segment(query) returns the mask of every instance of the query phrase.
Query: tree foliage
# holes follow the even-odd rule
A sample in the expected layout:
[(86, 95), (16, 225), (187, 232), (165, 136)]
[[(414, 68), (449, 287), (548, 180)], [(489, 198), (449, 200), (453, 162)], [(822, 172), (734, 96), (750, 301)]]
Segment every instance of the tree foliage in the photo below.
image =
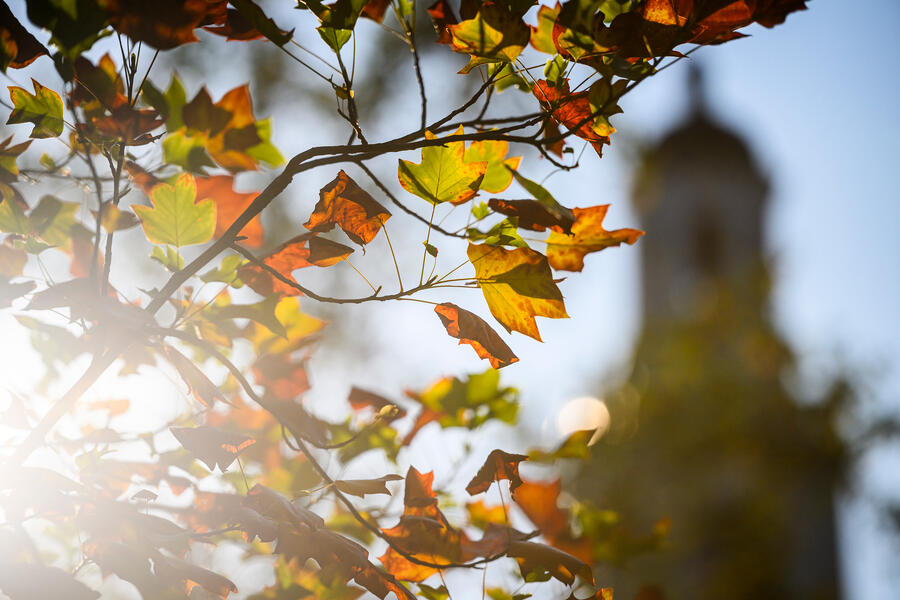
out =
[[(112, 575), (129, 583), (145, 598), (224, 598), (239, 590), (226, 575), (196, 564), (193, 549), (205, 543), (239, 545), (247, 556), (274, 555), (274, 585), (240, 592), (254, 598), (356, 598), (365, 591), (382, 598), (448, 598), (444, 573), (511, 559), (518, 567), (507, 588), (484, 589), (492, 599), (525, 599), (521, 584), (556, 579), (581, 597), (611, 598), (590, 567), (598, 560), (622, 560), (658, 545), (666, 525), (640, 537), (630, 536), (593, 508), (571, 514), (558, 504), (559, 485), (520, 478), (518, 466), (530, 456), (493, 450), (465, 489), (476, 496), (505, 481), (499, 506), (471, 500), (458, 520), (446, 517), (432, 474), (416, 471), (415, 457), (400, 456), (426, 425), (475, 430), (491, 421), (515, 423), (517, 392), (501, 384), (496, 370), (520, 360), (495, 326), (541, 340), (537, 318), (567, 318), (559, 271), (582, 271), (588, 254), (638, 240), (642, 231), (602, 227), (608, 206), (568, 206), (526, 175), (525, 149), (564, 172), (576, 168), (587, 144), (599, 155), (611, 139), (619, 101), (646, 79), (698, 48), (736, 39), (751, 22), (773, 27), (805, 4), (799, 0), (573, 0), (553, 6), (523, 0), (438, 2), (426, 8), (410, 0), (301, 0), (292, 23), (274, 20), (252, 0), (37, 0), (27, 3), (27, 23), (0, 5), (0, 66), (9, 70), (51, 60), (59, 79), (9, 87), (9, 134), (0, 146), (0, 305), (12, 310), (48, 366), (44, 384), (24, 398), (14, 394), (2, 424), (10, 451), (3, 457), (0, 590), (11, 598), (96, 598), (98, 582)], [(303, 306), (413, 300), (431, 304), (449, 336), (470, 347), (492, 367), (481, 374), (445, 378), (399, 402), (356, 387), (350, 392), (346, 421), (328, 421), (305, 406), (306, 362), (324, 322), (300, 310)], [(158, 54), (188, 44), (204, 44), (226, 53), (226, 42), (275, 45), (322, 78), (333, 94), (350, 139), (307, 149), (286, 160), (273, 143), (273, 123), (256, 115), (249, 85), (236, 87), (216, 98), (201, 81), (159, 83), (153, 69)], [(378, 22), (410, 49), (419, 111), (394, 139), (371, 140), (360, 114), (348, 53), (363, 19)], [(189, 391), (185, 415), (165, 429), (126, 436), (115, 420), (130, 410), (129, 399), (85, 403), (83, 395), (108, 370), (126, 378), (140, 368), (177, 372)], [(344, 297), (309, 288), (299, 270), (353, 268), (349, 257), (379, 251), (379, 236), (396, 271), (397, 283), (370, 283), (371, 293)], [(332, 177), (296, 235), (284, 240), (267, 238), (259, 217), (298, 175), (316, 169)], [(426, 90), (419, 54), (423, 44), (436, 42), (469, 60), (459, 73), (433, 73), (445, 88), (475, 89), (469, 98), (438, 119), (433, 116), (434, 90)], [(111, 274), (111, 265), (140, 234), (149, 267), (168, 271), (166, 283), (133, 296)], [(368, 479), (339, 478), (336, 473), (368, 452), (379, 452), (395, 472)], [(332, 74), (327, 77), (292, 53), (306, 51), (293, 37), (310, 26), (317, 31)], [(53, 180), (93, 195), (79, 204), (48, 195), (36, 200), (24, 182)], [(575, 436), (555, 451), (535, 451), (530, 457), (546, 463), (582, 455), (588, 437)], [(462, 307), (439, 297), (443, 288), (481, 288), (485, 302)], [(391, 244), (389, 226), (422, 230), (424, 249)], [(531, 111), (491, 110), (504, 90), (527, 97)], [(269, 181), (260, 191), (238, 192), (236, 177), (263, 170)], [(396, 158), (397, 182), (382, 180), (366, 163)], [(105, 426), (58, 427), (87, 414), (103, 420)], [(457, 267), (437, 273), (439, 247), (452, 254)], [(431, 17), (437, 38), (416, 30), (417, 13)], [(422, 261), (414, 273), (399, 268), (411, 252)], [(144, 459), (124, 460), (116, 449), (138, 447)], [(69, 384), (42, 412), (38, 398)], [(381, 497), (403, 492), (399, 512)], [(85, 363), (74, 383), (61, 372)], [(452, 212), (460, 227), (443, 225)], [(38, 162), (26, 158), (41, 145)]]

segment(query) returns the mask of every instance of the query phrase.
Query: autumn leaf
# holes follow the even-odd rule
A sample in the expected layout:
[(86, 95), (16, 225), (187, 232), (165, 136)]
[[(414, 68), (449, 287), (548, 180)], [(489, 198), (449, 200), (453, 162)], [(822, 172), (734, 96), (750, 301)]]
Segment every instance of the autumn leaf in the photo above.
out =
[[(238, 192), (233, 189), (234, 175), (217, 175), (208, 177), (199, 177), (195, 178), (197, 190), (197, 200), (212, 199), (216, 206), (216, 225), (214, 237), (221, 237), (228, 228), (252, 202), (259, 193), (253, 192)], [(238, 235), (243, 237), (242, 244), (251, 247), (258, 247), (262, 245), (263, 239), (263, 229), (259, 214), (243, 227)]]
[[(18, 176), (17, 158), (29, 147), (33, 140), (29, 140), (15, 145), (9, 146), (14, 136), (10, 135), (0, 143), (0, 182), (12, 182), (16, 180)], [(8, 194), (0, 187), (5, 202)], [(7, 187), (5, 188), (11, 192), (13, 188)]]
[[(402, 187), (411, 193), (435, 205), (446, 202), (458, 205), (476, 196), (489, 164), (485, 161), (465, 162), (465, 142), (456, 141), (437, 146), (422, 147), (420, 164), (416, 164), (403, 159), (399, 160), (398, 177)], [(438, 139), (436, 135), (426, 132), (426, 139)], [(461, 125), (453, 135), (463, 135), (463, 129)]]
[(492, 198), (489, 201), (489, 207), (498, 213), (517, 218), (519, 227), (535, 231), (544, 231), (549, 228), (560, 233), (568, 233), (575, 221), (574, 215), (567, 208), (557, 212), (549, 209), (538, 201), (533, 199), (511, 200)]
[(520, 461), (528, 460), (528, 456), (508, 453), (496, 448), (490, 453), (482, 466), (470, 482), (466, 485), (466, 490), (471, 496), (488, 490), (493, 482), (505, 479), (509, 480), (510, 493), (514, 492), (523, 482), (519, 476), (518, 469)]
[(160, 50), (168, 50), (184, 44), (198, 41), (193, 30), (207, 19), (215, 21), (214, 12), (220, 12), (224, 15), (227, 3), (220, 1), (194, 0), (158, 0), (150, 3), (127, 0), (105, 0), (105, 7), (112, 25), (118, 32), (126, 35), (135, 41), (140, 41)]
[[(107, 203), (103, 205), (101, 221), (101, 226), (108, 232), (114, 232), (129, 229), (137, 225), (139, 221), (133, 214), (123, 211), (113, 204)], [(97, 211), (91, 211), (96, 219)]]
[[(318, 237), (316, 233), (307, 233), (288, 240), (262, 259), (263, 263), (287, 279), (296, 283), (291, 274), (295, 270), (313, 265), (320, 267), (331, 266), (343, 260), (352, 253), (353, 249), (328, 239)], [(241, 280), (258, 293), (264, 296), (274, 295), (295, 296), (301, 294), (300, 290), (277, 278), (267, 270), (256, 264), (246, 264), (237, 271)]]
[(322, 232), (330, 231), (337, 224), (353, 241), (361, 245), (370, 243), (391, 216), (389, 212), (342, 170), (332, 181), (320, 190), (320, 198), (304, 227), (311, 231)]
[(598, 155), (602, 157), (602, 148), (604, 144), (609, 144), (609, 135), (616, 130), (609, 125), (603, 114), (597, 114), (593, 107), (587, 90), (575, 93), (569, 91), (568, 80), (564, 80), (562, 87), (551, 86), (544, 80), (538, 80), (532, 91), (545, 110), (551, 113), (552, 117), (567, 131), (571, 130), (572, 134), (591, 143)]
[(644, 232), (636, 229), (620, 229), (608, 231), (603, 228), (602, 224), (607, 212), (609, 204), (585, 208), (574, 208), (572, 211), (576, 221), (571, 230), (571, 236), (555, 232), (551, 232), (547, 239), (547, 256), (550, 266), (557, 270), (580, 271), (584, 268), (584, 258), (588, 253), (597, 252), (609, 247), (617, 246), (623, 243), (634, 244)]
[(509, 331), (518, 331), (535, 339), (541, 341), (535, 318), (539, 316), (551, 318), (567, 318), (562, 296), (554, 281), (546, 257), (528, 248), (517, 248), (510, 250), (501, 247), (470, 244), (468, 248), (468, 258), (475, 268), (477, 278), (492, 315)]
[(388, 423), (392, 421), (406, 416), (406, 411), (395, 403), (381, 396), (353, 385), (347, 399), (349, 404), (354, 411), (359, 411), (369, 407), (373, 408), (378, 416), (386, 412), (389, 414), (383, 418)]
[(449, 335), (460, 340), (459, 344), (468, 344), (472, 346), (480, 358), (489, 360), (493, 368), (498, 369), (513, 363), (519, 360), (508, 346), (488, 324), (478, 316), (451, 303), (443, 303), (435, 306), (435, 313), (439, 316)]
[(163, 346), (164, 353), (167, 359), (178, 372), (194, 397), (203, 404), (209, 407), (213, 406), (216, 400), (228, 403), (221, 391), (192, 361), (170, 346)]
[(31, 138), (45, 138), (56, 137), (62, 134), (64, 128), (62, 99), (55, 91), (40, 84), (36, 80), (32, 79), (34, 95), (22, 88), (14, 86), (9, 86), (10, 97), (13, 104), (13, 109), (6, 124), (32, 123), (34, 126), (30, 135)]
[(531, 32), (530, 27), (522, 21), (521, 17), (512, 13), (503, 5), (485, 1), (481, 6), (477, 14), (472, 18), (447, 27), (451, 35), (451, 47), (454, 51), (467, 54), (477, 58), (489, 60), (493, 62), (513, 62), (528, 43)]
[(561, 481), (557, 479), (550, 482), (524, 481), (515, 491), (513, 498), (515, 502), (528, 518), (540, 531), (542, 535), (551, 545), (588, 563), (593, 563), (593, 547), (591, 538), (584, 536), (576, 537), (571, 534), (569, 523), (569, 514), (557, 506), (561, 490)]
[(465, 162), (487, 162), (488, 164), (484, 177), (480, 185), (481, 190), (491, 193), (500, 193), (507, 189), (512, 181), (512, 174), (509, 169), (516, 170), (520, 163), (522, 156), (506, 158), (508, 150), (508, 142), (499, 140), (477, 140), (472, 142), (465, 151)]
[(337, 489), (346, 494), (354, 495), (359, 497), (363, 497), (368, 494), (384, 494), (391, 495), (385, 484), (389, 481), (404, 480), (403, 476), (393, 474), (389, 474), (379, 478), (373, 479), (363, 479), (335, 480), (334, 485)]
[(177, 248), (189, 245), (205, 243), (213, 237), (216, 224), (216, 206), (212, 199), (207, 199), (196, 202), (196, 186), (194, 178), (189, 174), (184, 174), (178, 178), (174, 186), (163, 182), (152, 189), (150, 195), (152, 207), (140, 206), (133, 206), (134, 211), (140, 219), (146, 236), (153, 243), (171, 245)]
[(5, 72), (8, 67), (19, 69), (28, 65), (42, 55), (49, 55), (48, 50), (30, 33), (25, 29), (12, 13), (6, 3), (0, 3), (0, 71)]
[(476, 527), (483, 530), (492, 523), (501, 525), (507, 523), (508, 517), (503, 505), (487, 506), (484, 501), (479, 499), (479, 500), (466, 503), (466, 510), (471, 524)]
[(208, 426), (199, 426), (197, 427), (171, 427), (170, 430), (182, 446), (194, 455), (212, 470), (217, 466), (223, 473), (244, 450), (256, 442), (254, 439), (243, 435)]
[(515, 541), (509, 544), (508, 554), (518, 562), (522, 577), (527, 581), (543, 581), (550, 575), (568, 586), (575, 582), (575, 576), (579, 576), (585, 581), (593, 586), (594, 580), (590, 566), (574, 556), (556, 548), (543, 544), (525, 541)]
[(434, 4), (430, 5), (426, 10), (431, 17), (435, 31), (438, 37), (437, 43), (442, 44), (451, 44), (452, 37), (448, 28), (450, 26), (459, 23), (453, 12), (452, 8), (447, 0), (437, 0)]

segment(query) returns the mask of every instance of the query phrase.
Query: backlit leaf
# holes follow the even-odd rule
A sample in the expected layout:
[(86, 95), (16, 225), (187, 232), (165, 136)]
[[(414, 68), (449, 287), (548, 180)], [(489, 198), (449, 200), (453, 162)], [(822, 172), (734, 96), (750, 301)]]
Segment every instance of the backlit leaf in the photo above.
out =
[(212, 199), (207, 199), (196, 202), (196, 186), (193, 176), (184, 173), (173, 185), (162, 183), (152, 188), (150, 196), (153, 207), (133, 206), (134, 211), (140, 219), (146, 236), (153, 243), (172, 245), (177, 248), (189, 245), (205, 243), (213, 237), (216, 225), (216, 206)]
[(25, 29), (12, 13), (6, 3), (1, 3), (0, 8), (0, 70), (5, 72), (8, 67), (19, 69), (28, 65), (42, 55), (49, 55), (48, 50), (30, 33)]
[(485, 321), (478, 316), (451, 303), (443, 303), (435, 306), (435, 311), (441, 320), (449, 335), (460, 340), (459, 344), (468, 344), (472, 346), (480, 358), (489, 360), (493, 368), (498, 369), (513, 363), (519, 360), (504, 341), (499, 336)]
[[(398, 169), (398, 178), (402, 186), (409, 192), (434, 204), (449, 202), (453, 204), (463, 203), (476, 195), (489, 165), (485, 161), (465, 162), (465, 141), (456, 141), (437, 146), (422, 147), (420, 164), (416, 164), (400, 158)], [(426, 132), (426, 139), (437, 139), (436, 135)], [(463, 129), (461, 125), (454, 135), (463, 135)]]
[(491, 484), (504, 479), (509, 481), (510, 492), (514, 492), (523, 483), (518, 472), (519, 463), (524, 460), (528, 460), (528, 456), (508, 453), (495, 448), (489, 455), (482, 466), (470, 482), (466, 485), (466, 490), (471, 496), (488, 490)]
[(554, 280), (546, 257), (528, 248), (517, 248), (510, 250), (494, 246), (468, 244), (468, 258), (475, 268), (476, 276), (492, 314), (509, 331), (518, 331), (537, 340), (541, 340), (535, 317), (540, 316), (551, 318), (567, 318), (562, 296)]
[(501, 4), (485, 1), (475, 17), (447, 27), (451, 35), (451, 47), (454, 51), (468, 54), (475, 57), (496, 61), (513, 62), (528, 43), (531, 31), (528, 25), (524, 23), (520, 17), (512, 13)]
[[(295, 270), (313, 265), (321, 267), (331, 266), (343, 260), (352, 253), (353, 249), (325, 238), (318, 237), (316, 233), (307, 233), (289, 240), (262, 259), (265, 264), (279, 273), (287, 279), (296, 282), (290, 274)], [(285, 282), (280, 280), (261, 266), (251, 263), (241, 267), (238, 272), (241, 280), (255, 291), (265, 296), (274, 294), (289, 296), (295, 296), (301, 294), (299, 290)]]
[(164, 353), (167, 359), (178, 372), (194, 397), (203, 404), (209, 407), (213, 406), (216, 400), (227, 402), (221, 391), (192, 361), (170, 346), (164, 346)]
[(514, 541), (509, 546), (509, 555), (517, 560), (522, 577), (527, 581), (544, 581), (547, 575), (554, 577), (566, 585), (570, 585), (575, 581), (575, 577), (579, 576), (586, 582), (593, 585), (594, 581), (590, 566), (572, 555), (550, 546), (534, 542), (520, 541)]
[[(208, 177), (199, 177), (195, 179), (197, 191), (196, 196), (198, 200), (212, 199), (216, 206), (216, 226), (214, 236), (219, 238), (257, 196), (257, 192), (238, 192), (233, 189), (234, 175), (217, 175)], [(238, 235), (244, 237), (242, 244), (251, 247), (259, 247), (263, 240), (263, 229), (259, 214), (244, 226)]]
[(30, 137), (35, 138), (43, 138), (56, 137), (62, 134), (64, 128), (62, 100), (57, 92), (40, 84), (36, 80), (32, 79), (34, 95), (22, 88), (14, 86), (9, 86), (10, 98), (14, 106), (6, 124), (30, 123), (34, 125)]
[(488, 164), (485, 174), (480, 186), (481, 190), (492, 193), (499, 193), (507, 189), (512, 181), (512, 175), (509, 169), (516, 170), (521, 160), (521, 156), (506, 158), (509, 142), (494, 140), (478, 140), (472, 142), (466, 150), (465, 155), (465, 162), (487, 162)]
[(585, 208), (575, 208), (571, 211), (577, 220), (571, 229), (572, 235), (561, 234), (553, 231), (547, 239), (547, 257), (551, 266), (556, 270), (581, 271), (584, 266), (584, 258), (588, 253), (597, 252), (609, 247), (617, 246), (623, 243), (634, 244), (644, 232), (634, 229), (620, 229), (608, 231), (603, 228), (603, 223), (609, 204)]
[(256, 442), (254, 439), (240, 434), (208, 426), (200, 426), (196, 427), (171, 427), (170, 430), (182, 446), (193, 454), (211, 470), (218, 466), (220, 470), (224, 472), (244, 450)]
[(371, 242), (392, 214), (379, 203), (342, 170), (332, 181), (320, 190), (320, 197), (309, 219), (303, 226), (311, 231), (318, 232), (330, 231), (337, 224), (354, 242), (363, 245)]

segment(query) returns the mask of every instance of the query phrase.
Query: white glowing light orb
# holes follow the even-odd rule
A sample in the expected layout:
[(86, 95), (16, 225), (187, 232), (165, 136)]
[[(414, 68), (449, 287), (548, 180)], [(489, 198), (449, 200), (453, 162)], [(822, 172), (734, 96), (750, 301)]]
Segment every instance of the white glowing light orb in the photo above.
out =
[(557, 417), (557, 430), (563, 436), (567, 437), (575, 432), (585, 430), (594, 430), (595, 434), (591, 438), (589, 445), (594, 443), (608, 430), (610, 423), (610, 414), (608, 408), (602, 400), (594, 397), (585, 396), (575, 398), (567, 402), (560, 411)]

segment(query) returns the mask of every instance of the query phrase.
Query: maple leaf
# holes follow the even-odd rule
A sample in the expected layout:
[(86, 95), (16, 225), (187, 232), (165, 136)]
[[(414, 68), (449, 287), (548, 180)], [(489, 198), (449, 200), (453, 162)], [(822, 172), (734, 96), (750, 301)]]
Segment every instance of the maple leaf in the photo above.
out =
[(488, 490), (493, 482), (505, 479), (509, 480), (510, 493), (514, 492), (523, 482), (519, 476), (518, 469), (520, 461), (528, 460), (528, 455), (513, 454), (497, 449), (490, 453), (482, 466), (470, 482), (466, 485), (466, 490), (471, 496)]
[(457, 24), (458, 20), (454, 14), (452, 8), (447, 0), (438, 0), (426, 9), (432, 19), (434, 28), (438, 36), (437, 43), (442, 44), (450, 44), (452, 39), (449, 29), (449, 26)]
[(256, 440), (246, 436), (214, 427), (206, 426), (196, 427), (171, 427), (170, 430), (182, 446), (192, 453), (212, 470), (217, 466), (223, 473), (245, 449), (256, 443)]
[(178, 178), (174, 186), (164, 183), (156, 185), (150, 192), (152, 207), (140, 206), (131, 207), (140, 219), (146, 236), (151, 242), (179, 247), (208, 242), (214, 235), (216, 223), (216, 205), (210, 198), (196, 202), (196, 186), (194, 178), (189, 174), (184, 174)]
[[(295, 270), (313, 265), (321, 267), (331, 266), (343, 260), (352, 253), (353, 249), (325, 238), (320, 238), (315, 232), (300, 235), (289, 240), (261, 259), (269, 267), (281, 274), (287, 279), (296, 283), (291, 274)], [(254, 264), (247, 264), (237, 270), (241, 280), (258, 293), (264, 296), (274, 295), (295, 296), (301, 294), (300, 290), (277, 278), (261, 266)]]
[[(257, 192), (238, 192), (233, 189), (234, 175), (217, 175), (208, 177), (199, 177), (195, 179), (197, 190), (197, 198), (201, 200), (209, 198), (213, 200), (216, 206), (216, 226), (214, 236), (219, 238), (237, 218), (252, 202), (258, 194)], [(246, 238), (240, 241), (246, 246), (255, 247), (261, 246), (263, 241), (263, 227), (258, 214), (240, 230), (239, 236)]]
[(475, 268), (476, 276), (492, 315), (509, 331), (518, 331), (535, 339), (541, 341), (535, 318), (539, 316), (551, 318), (568, 318), (561, 293), (555, 283), (546, 257), (528, 248), (517, 248), (510, 250), (504, 248), (470, 243), (468, 249), (468, 258)]
[(355, 242), (361, 245), (369, 244), (391, 216), (390, 212), (379, 203), (341, 169), (335, 179), (320, 190), (320, 198), (304, 227), (315, 232), (330, 231), (336, 224)]
[(609, 134), (615, 131), (593, 107), (587, 90), (570, 94), (568, 80), (563, 80), (562, 86), (553, 86), (544, 80), (538, 80), (532, 91), (540, 102), (544, 109), (551, 113), (552, 117), (567, 130), (571, 130), (574, 135), (591, 143), (598, 155), (602, 157), (602, 148), (604, 144), (609, 144)]
[(592, 540), (588, 537), (576, 537), (572, 535), (569, 525), (569, 514), (558, 507), (558, 499), (561, 492), (561, 481), (557, 479), (547, 483), (530, 481), (524, 481), (515, 491), (513, 498), (515, 502), (528, 518), (539, 530), (548, 543), (590, 564), (593, 560)]
[(19, 69), (28, 65), (42, 55), (49, 55), (48, 50), (29, 33), (14, 16), (6, 3), (0, 3), (0, 71), (5, 72), (8, 67)]
[(508, 142), (499, 140), (478, 140), (472, 142), (466, 150), (465, 155), (465, 162), (487, 162), (488, 164), (484, 177), (480, 185), (481, 190), (492, 193), (500, 193), (507, 189), (512, 181), (512, 174), (510, 170), (518, 169), (522, 156), (506, 158), (508, 150)]
[(539, 202), (533, 199), (510, 200), (491, 198), (488, 203), (490, 208), (496, 212), (518, 218), (517, 226), (534, 231), (544, 231), (549, 228), (560, 233), (569, 233), (575, 221), (574, 215), (567, 208), (556, 213)]
[(58, 93), (51, 89), (43, 86), (32, 78), (34, 95), (22, 88), (14, 86), (9, 86), (10, 97), (13, 104), (13, 109), (6, 124), (27, 123), (32, 123), (34, 126), (30, 135), (31, 138), (43, 138), (56, 137), (62, 134), (64, 127), (62, 101)]
[(480, 358), (489, 360), (492, 367), (498, 369), (513, 363), (519, 360), (508, 346), (488, 324), (478, 316), (451, 303), (443, 303), (435, 306), (435, 313), (439, 316), (449, 335), (460, 340), (459, 344), (470, 344)]
[(117, 31), (126, 35), (136, 41), (142, 41), (159, 50), (171, 49), (184, 44), (198, 41), (193, 31), (207, 19), (216, 20), (215, 13), (224, 14), (227, 3), (223, 0), (158, 0), (150, 3), (137, 0), (105, 0), (105, 6), (110, 22)]
[(499, 62), (513, 62), (529, 42), (531, 29), (519, 16), (510, 12), (505, 6), (488, 1), (482, 4), (477, 14), (472, 18), (447, 27), (451, 35), (451, 47), (454, 51), (468, 54), (476, 58), (467, 68), (484, 61)]
[(557, 270), (580, 271), (584, 268), (584, 258), (588, 253), (597, 252), (609, 247), (617, 246), (622, 243), (633, 244), (645, 233), (639, 230), (626, 228), (608, 231), (603, 228), (602, 223), (606, 215), (609, 205), (599, 205), (594, 207), (574, 208), (572, 212), (577, 220), (571, 229), (572, 236), (553, 232), (547, 238), (547, 256), (550, 266)]
[[(411, 193), (435, 205), (445, 202), (460, 204), (474, 197), (479, 190), (488, 166), (487, 162), (465, 162), (465, 142), (456, 141), (437, 146), (422, 147), (420, 164), (416, 164), (403, 159), (399, 160), (398, 177), (402, 187)], [(435, 135), (425, 132), (426, 139), (438, 139)], [(463, 129), (461, 125), (453, 135), (463, 135)]]

